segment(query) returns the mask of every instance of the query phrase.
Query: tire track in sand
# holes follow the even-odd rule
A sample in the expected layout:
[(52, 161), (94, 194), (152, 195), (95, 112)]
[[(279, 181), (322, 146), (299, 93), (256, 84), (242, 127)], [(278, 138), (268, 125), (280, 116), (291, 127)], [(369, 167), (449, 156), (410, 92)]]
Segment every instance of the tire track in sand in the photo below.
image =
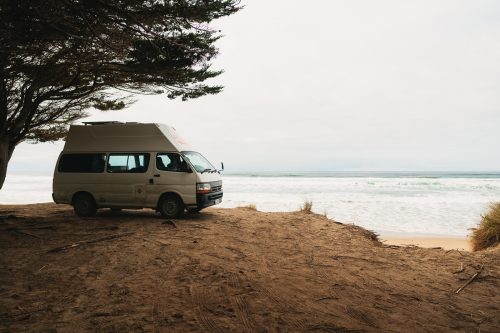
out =
[[(254, 326), (251, 323), (249, 318), (248, 305), (243, 294), (237, 294), (235, 295), (229, 295), (230, 302), (235, 312), (238, 321), (242, 324), (243, 328), (243, 332), (248, 333), (255, 332)], [(233, 288), (240, 292), (243, 288), (240, 277), (235, 273), (227, 272), (228, 278), (228, 285)]]
[(238, 319), (243, 326), (243, 332), (248, 333), (255, 332), (254, 328), (250, 321), (249, 316), (248, 309), (248, 305), (246, 301), (242, 295), (234, 295), (236, 296), (231, 296), (230, 299), (232, 305), (236, 313), (236, 315)]
[(196, 319), (200, 325), (206, 332), (217, 333), (225, 333), (226, 331), (217, 325), (212, 319), (207, 316), (207, 310), (206, 312), (209, 297), (208, 296), (205, 289), (201, 286), (194, 287), (196, 286), (191, 285), (190, 288), (192, 303)]
[[(265, 286), (260, 282), (257, 287), (261, 294), (270, 299), (289, 316), (288, 321), (292, 327), (294, 332), (308, 332), (308, 329), (305, 323), (301, 320), (296, 318), (292, 313), (301, 305), (294, 300), (289, 299), (287, 300), (280, 296), (279, 291), (275, 290), (274, 287), (269, 286)], [(263, 277), (269, 276), (269, 269), (266, 261), (262, 258), (261, 262), (256, 265), (256, 269), (257, 273)]]

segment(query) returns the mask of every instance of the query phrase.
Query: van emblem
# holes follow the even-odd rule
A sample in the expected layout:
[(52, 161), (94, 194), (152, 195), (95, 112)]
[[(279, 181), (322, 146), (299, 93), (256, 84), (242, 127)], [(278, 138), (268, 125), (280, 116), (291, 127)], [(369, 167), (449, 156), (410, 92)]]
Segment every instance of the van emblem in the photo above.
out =
[(143, 192), (141, 191), (143, 190), (139, 189), (137, 191), (139, 194)]

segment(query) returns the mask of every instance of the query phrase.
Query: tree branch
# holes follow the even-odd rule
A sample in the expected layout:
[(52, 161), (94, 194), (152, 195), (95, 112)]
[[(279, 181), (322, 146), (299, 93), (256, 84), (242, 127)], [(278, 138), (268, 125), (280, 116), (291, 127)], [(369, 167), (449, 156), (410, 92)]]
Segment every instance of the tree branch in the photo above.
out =
[(17, 137), (22, 130), (25, 125), (27, 120), (32, 112), (34, 112), (33, 103), (32, 99), (34, 94), (34, 90), (33, 86), (28, 86), (24, 95), (22, 103), (22, 107), (17, 118), (13, 122), (12, 126), (10, 126), (8, 130), (9, 136), (13, 137)]
[(0, 135), (4, 133), (5, 129), (7, 126), (7, 121), (8, 105), (6, 81), (3, 75), (3, 74), (0, 73)]

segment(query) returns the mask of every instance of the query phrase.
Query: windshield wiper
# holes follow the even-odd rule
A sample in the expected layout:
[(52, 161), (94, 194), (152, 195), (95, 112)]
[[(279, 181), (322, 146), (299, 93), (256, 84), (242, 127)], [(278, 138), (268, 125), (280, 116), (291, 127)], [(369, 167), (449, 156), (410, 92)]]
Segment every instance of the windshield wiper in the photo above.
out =
[(206, 172), (210, 172), (215, 171), (209, 168), (208, 168), (204, 170), (200, 173), (202, 174)]

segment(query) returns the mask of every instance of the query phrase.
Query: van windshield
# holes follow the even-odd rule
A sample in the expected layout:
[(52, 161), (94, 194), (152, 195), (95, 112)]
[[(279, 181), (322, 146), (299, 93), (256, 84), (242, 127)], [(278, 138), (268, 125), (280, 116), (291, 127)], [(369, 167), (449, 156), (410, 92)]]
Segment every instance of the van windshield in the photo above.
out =
[(196, 170), (196, 171), (201, 173), (204, 172), (216, 171), (216, 170), (210, 162), (198, 152), (188, 151), (183, 151), (182, 153), (188, 160)]

